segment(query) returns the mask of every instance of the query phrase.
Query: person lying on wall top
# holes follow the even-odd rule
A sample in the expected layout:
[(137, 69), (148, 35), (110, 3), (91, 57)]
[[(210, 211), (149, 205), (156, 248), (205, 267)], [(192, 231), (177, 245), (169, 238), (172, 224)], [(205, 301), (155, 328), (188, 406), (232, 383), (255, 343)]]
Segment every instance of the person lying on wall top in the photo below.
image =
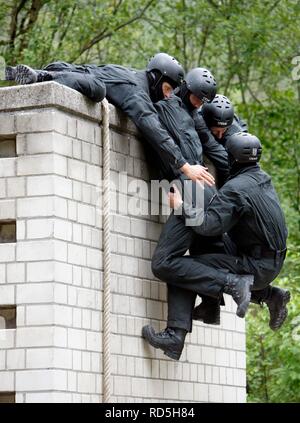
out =
[(182, 82), (184, 77), (184, 70), (178, 61), (173, 57), (165, 53), (158, 53), (152, 57), (148, 64), (146, 70), (139, 70), (111, 64), (101, 65), (76, 65), (58, 61), (49, 64), (41, 70), (36, 70), (25, 65), (7, 66), (5, 70), (5, 80), (12, 80), (20, 84), (28, 84), (47, 81), (54, 81), (76, 90), (96, 102), (102, 101), (105, 96), (114, 105), (119, 108), (131, 118), (144, 137), (159, 154), (166, 156), (169, 162), (188, 178), (192, 180), (206, 180), (208, 184), (212, 184), (210, 174), (199, 165), (189, 165), (181, 153), (180, 149), (160, 123), (157, 112), (153, 104), (166, 96), (170, 96), (174, 88), (178, 87)]

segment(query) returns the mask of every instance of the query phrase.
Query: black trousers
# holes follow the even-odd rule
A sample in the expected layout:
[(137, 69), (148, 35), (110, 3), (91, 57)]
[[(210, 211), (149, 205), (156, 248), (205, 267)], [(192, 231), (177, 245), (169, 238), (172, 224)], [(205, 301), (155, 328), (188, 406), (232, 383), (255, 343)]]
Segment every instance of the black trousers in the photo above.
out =
[(75, 65), (64, 62), (52, 62), (43, 69), (49, 72), (53, 72), (52, 79), (53, 80), (61, 84), (69, 87), (79, 92), (94, 101), (99, 102), (103, 100), (106, 94), (106, 87), (100, 76), (97, 76), (97, 65), (91, 65), (84, 66), (80, 65)]
[[(161, 260), (166, 257), (171, 260), (181, 257), (189, 251), (189, 254), (198, 256), (205, 253), (215, 253), (224, 251), (223, 237), (200, 237), (193, 231), (192, 226), (186, 226), (183, 219), (172, 212), (164, 227), (162, 232), (152, 259), (152, 271), (158, 278), (168, 282), (168, 280), (160, 277), (161, 265)], [(168, 283), (167, 288), (168, 292), (167, 296), (168, 300), (168, 326), (182, 328), (191, 331), (192, 327), (191, 322), (191, 316), (197, 293), (185, 289), (181, 289), (181, 281), (182, 271), (184, 272), (185, 266), (178, 268), (176, 264), (174, 268), (170, 269), (172, 281), (175, 281), (175, 272), (176, 274), (177, 286)], [(182, 193), (187, 204), (195, 208), (202, 208), (206, 209), (216, 191), (214, 187), (205, 186), (204, 190), (200, 188), (198, 184), (193, 183), (183, 175), (179, 177), (177, 186), (182, 189)], [(221, 295), (216, 298), (211, 297), (209, 292), (197, 292), (203, 299), (209, 298), (211, 303), (220, 301), (224, 304), (223, 296)], [(186, 315), (189, 315), (190, 324), (186, 323), (187, 319)], [(191, 221), (190, 224), (197, 223)]]
[[(228, 272), (236, 274), (254, 274), (254, 283), (252, 297), (252, 302), (260, 302), (268, 297), (270, 290), (269, 285), (279, 273), (283, 263), (283, 258), (276, 262), (271, 258), (263, 258), (257, 259), (244, 255), (239, 255), (230, 239), (226, 237), (223, 246), (220, 246), (218, 252), (212, 252), (199, 255), (183, 256), (190, 247), (195, 237), (192, 228), (185, 226), (184, 220), (172, 213), (164, 227), (152, 259), (152, 270), (155, 276), (168, 284), (168, 326), (181, 328), (191, 332), (192, 325), (192, 316), (196, 295), (207, 296), (220, 299), (222, 294)], [(197, 242), (204, 245), (204, 250), (211, 247), (213, 251), (214, 245), (208, 246), (206, 238), (197, 236)]]

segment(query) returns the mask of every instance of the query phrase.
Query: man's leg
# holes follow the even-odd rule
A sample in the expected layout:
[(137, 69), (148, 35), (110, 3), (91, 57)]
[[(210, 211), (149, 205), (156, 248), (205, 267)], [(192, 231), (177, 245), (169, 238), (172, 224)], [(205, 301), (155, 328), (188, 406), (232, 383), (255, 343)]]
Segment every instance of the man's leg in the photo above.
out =
[[(168, 319), (167, 328), (163, 331), (156, 334), (150, 325), (143, 327), (143, 336), (153, 347), (162, 349), (169, 357), (179, 360), (183, 348), (186, 332), (191, 331), (192, 323), (192, 313), (194, 306), (196, 294), (190, 291), (184, 290), (179, 287), (168, 285)], [(190, 249), (195, 238), (195, 234), (191, 227), (185, 225), (185, 221), (179, 216), (177, 216), (172, 212), (167, 222), (164, 226), (162, 232), (152, 259), (152, 270), (155, 275), (156, 267), (162, 259), (166, 258), (171, 259), (182, 256)], [(209, 193), (207, 189), (204, 193), (206, 201), (212, 196), (214, 191)], [(192, 201), (195, 191), (193, 186), (193, 190), (190, 201)], [(171, 275), (175, 274), (171, 268)], [(199, 199), (203, 202), (203, 196)], [(183, 184), (185, 180), (180, 180)], [(177, 277), (180, 277), (180, 273)]]
[[(204, 295), (201, 295), (201, 304), (196, 307), (193, 312), (193, 319), (202, 321), (207, 324), (212, 324), (219, 325), (220, 321), (221, 305), (225, 304), (223, 297), (221, 298), (215, 298)], [(225, 253), (224, 244), (222, 236), (214, 237), (206, 237), (197, 235), (194, 240), (189, 250), (190, 256), (199, 256), (203, 254), (216, 253)], [(204, 197), (204, 210), (206, 210), (212, 198), (217, 192), (214, 187), (205, 186)], [(201, 209), (201, 197), (199, 207)]]
[(52, 72), (77, 72), (86, 73), (87, 69), (85, 65), (76, 65), (66, 62), (61, 61), (57, 61), (48, 64), (42, 69), (43, 71)]
[[(195, 235), (191, 228), (185, 226), (183, 220), (172, 212), (164, 226), (152, 259), (152, 268), (154, 275), (155, 273), (156, 263), (159, 262), (162, 257), (169, 257), (170, 259), (183, 256), (189, 249), (194, 239)], [(174, 321), (178, 322), (178, 327), (190, 332), (191, 326), (191, 315), (195, 299), (194, 293), (186, 293), (186, 290), (182, 290), (171, 286), (170, 291), (168, 285), (168, 304), (169, 320), (173, 322), (171, 327), (176, 327)], [(191, 299), (193, 296), (193, 305), (190, 305)], [(173, 277), (173, 273), (172, 269), (170, 277)]]
[(53, 76), (52, 80), (75, 90), (79, 92), (87, 97), (91, 100), (95, 102), (101, 102), (104, 98), (106, 94), (106, 88), (104, 84), (99, 77), (94, 76), (90, 74), (84, 74), (76, 72), (60, 72)]
[(269, 326), (273, 331), (280, 329), (287, 317), (288, 313), (287, 305), (290, 300), (290, 291), (274, 286), (269, 285), (277, 276), (283, 264), (283, 259), (273, 262), (265, 259), (261, 259), (260, 271), (258, 273), (258, 280), (254, 287), (254, 289), (251, 293), (251, 302), (262, 305), (266, 303), (270, 315)]
[[(14, 81), (21, 85), (25, 84), (29, 84), (37, 82), (43, 82), (47, 81), (52, 80), (53, 75), (59, 72), (73, 72), (77, 69), (75, 65), (64, 62), (53, 62), (48, 65), (43, 69), (34, 69), (26, 65), (22, 64), (15, 66), (7, 66), (5, 70), (5, 79)], [(76, 71), (80, 72), (85, 73), (83, 65)]]
[[(233, 256), (237, 256), (237, 250), (236, 246), (232, 241), (227, 234), (223, 234), (222, 237), (197, 237), (190, 250), (191, 254), (196, 256), (201, 254), (214, 253), (225, 254)], [(216, 325), (220, 324), (221, 305), (226, 305), (223, 296), (221, 300), (206, 296), (202, 295), (202, 300), (201, 304), (196, 307), (193, 312), (193, 319), (202, 321), (207, 324), (212, 324)], [(207, 243), (205, 240), (205, 238), (209, 239)], [(205, 246), (205, 249), (202, 247)]]
[[(221, 298), (224, 287), (234, 287), (235, 290), (238, 282), (240, 286), (239, 294), (240, 298), (238, 313), (243, 318), (250, 299), (250, 291), (249, 287), (253, 280), (247, 275), (246, 279), (235, 281), (231, 278), (229, 279), (227, 267), (223, 265), (218, 267), (225, 268), (225, 271), (218, 271), (200, 263), (197, 263), (194, 258), (183, 255), (190, 247), (195, 235), (191, 228), (187, 226), (182, 218), (172, 213), (164, 227), (152, 260), (152, 270), (155, 276), (171, 285), (175, 285), (180, 291), (171, 289), (169, 296), (169, 318), (168, 327), (163, 331), (156, 334), (150, 325), (144, 326), (142, 333), (143, 336), (153, 347), (162, 349), (166, 355), (177, 360), (179, 359), (184, 345), (185, 336), (191, 327), (191, 313), (194, 305), (195, 293), (204, 294), (217, 298)], [(203, 282), (208, 279), (208, 283), (205, 283), (205, 289), (199, 289), (199, 274)], [(188, 289), (193, 294), (188, 297), (184, 295), (178, 295), (184, 290), (181, 288)], [(205, 277), (201, 276), (205, 268)], [(191, 262), (197, 265), (191, 267)], [(177, 309), (181, 311), (178, 317)], [(229, 258), (224, 253), (225, 259)]]
[[(220, 325), (221, 313), (221, 305), (225, 305), (224, 298), (218, 299), (203, 295), (201, 297), (201, 302), (198, 306), (194, 308), (193, 313), (193, 320), (202, 321), (206, 324)], [(213, 253), (225, 253), (223, 237), (205, 237), (197, 236), (194, 241), (189, 251), (191, 256), (198, 256), (202, 254)]]
[(237, 314), (240, 317), (244, 317), (250, 301), (250, 288), (253, 283), (253, 277), (249, 268), (244, 265), (240, 257), (225, 255), (227, 254), (208, 254), (197, 257), (187, 257), (189, 256), (170, 258), (163, 256), (156, 258), (155, 266), (153, 266), (154, 274), (159, 278), (172, 285), (186, 289), (201, 295), (207, 295), (219, 299), (223, 292), (230, 294), (238, 305)]
[(167, 326), (173, 328), (178, 328), (186, 330), (188, 332), (192, 332), (192, 314), (194, 307), (196, 296), (194, 292), (190, 291), (170, 285), (167, 286), (168, 291), (168, 295), (167, 299), (168, 305), (168, 315)]
[[(190, 270), (184, 266), (184, 262), (181, 262), (182, 266), (173, 269), (172, 266), (168, 269), (168, 275), (165, 277), (161, 277), (162, 263), (168, 262), (169, 263), (183, 256), (188, 249), (191, 248), (195, 235), (191, 227), (185, 225), (185, 221), (179, 216), (177, 216), (172, 213), (164, 227), (162, 232), (152, 259), (152, 267), (153, 273), (161, 279), (167, 281), (166, 278), (176, 279), (179, 282), (176, 288), (171, 285), (168, 286), (168, 308), (169, 312), (167, 329), (161, 332), (156, 334), (151, 326), (148, 325), (143, 328), (143, 336), (153, 347), (162, 349), (170, 358), (179, 359), (183, 348), (186, 332), (191, 330), (192, 314), (196, 295), (192, 290), (184, 292), (181, 288), (181, 279)], [(218, 291), (218, 298), (220, 296)]]
[[(152, 270), (155, 276), (169, 284), (192, 291), (200, 295), (207, 295), (218, 299), (225, 284), (227, 275), (229, 271), (227, 265), (227, 255), (219, 255), (220, 257), (220, 263), (216, 268), (209, 262), (209, 258), (214, 255), (205, 255), (197, 257), (191, 257), (187, 256), (179, 257), (177, 256), (173, 257), (166, 254), (164, 248), (160, 251), (155, 251), (152, 261)], [(222, 261), (226, 261), (224, 265)], [(221, 260), (224, 256), (224, 260)]]
[[(222, 266), (227, 264), (228, 268), (233, 273), (250, 273), (254, 275), (254, 283), (251, 292), (251, 302), (259, 304), (266, 303), (269, 311), (270, 316), (269, 325), (272, 330), (276, 331), (282, 326), (288, 314), (287, 304), (290, 300), (290, 291), (277, 287), (269, 286), (279, 273), (283, 264), (283, 259), (275, 260), (262, 258), (258, 259), (254, 259), (251, 257), (240, 258), (230, 254), (235, 254), (236, 250), (235, 246), (231, 241), (228, 245), (228, 240), (224, 245), (228, 255), (224, 262), (219, 263), (220, 258), (216, 257), (219, 255), (213, 255), (210, 257), (201, 256), (202, 262), (212, 264), (217, 267), (221, 264)], [(235, 261), (231, 261), (233, 257)]]
[(95, 102), (99, 102), (103, 100), (106, 94), (106, 88), (104, 83), (101, 78), (97, 73), (93, 74), (89, 69), (84, 67), (84, 65), (74, 65), (63, 62), (56, 62), (46, 66), (43, 70), (35, 70), (25, 65), (18, 65), (15, 67), (6, 67), (6, 80), (13, 80), (20, 84), (29, 84), (37, 82), (54, 81), (73, 89), (79, 92)]
[[(238, 305), (237, 314), (240, 317), (244, 317), (251, 298), (251, 294), (250, 289), (254, 279), (252, 275), (236, 275), (228, 272), (239, 273), (240, 269), (237, 257), (228, 256), (225, 254), (210, 254), (197, 258), (197, 263), (194, 258), (188, 256), (171, 258), (172, 265), (169, 267), (169, 261), (165, 259), (164, 247), (158, 250), (163, 257), (158, 257), (156, 250), (153, 258), (155, 261), (152, 265), (154, 272), (159, 277), (163, 275), (162, 280), (167, 279), (169, 291), (168, 298), (169, 311), (168, 322), (168, 327), (162, 332), (156, 333), (150, 325), (144, 326), (142, 332), (143, 337), (154, 347), (162, 349), (166, 355), (176, 360), (179, 360), (184, 346), (185, 336), (191, 325), (191, 312), (193, 308), (196, 293), (201, 294), (205, 293), (220, 298), (223, 292), (230, 294)], [(185, 289), (192, 294), (188, 298), (184, 295), (177, 296)], [(172, 290), (172, 285), (176, 287), (176, 291)], [(184, 307), (178, 309), (179, 303)], [(172, 327), (175, 323), (178, 327)], [(203, 258), (202, 263), (198, 261)], [(213, 265), (215, 268), (209, 267)]]
[(179, 360), (184, 346), (185, 339), (187, 332), (191, 332), (192, 326), (192, 313), (194, 306), (196, 293), (168, 285), (168, 315), (167, 328), (159, 333), (155, 333), (154, 329), (149, 325), (144, 326), (142, 332), (143, 337), (154, 347), (162, 350), (169, 357), (175, 360)]
[[(164, 281), (180, 287), (184, 284), (184, 289), (191, 289), (193, 291), (194, 288), (187, 288), (186, 281), (197, 281), (201, 272), (202, 265), (198, 266), (193, 257), (182, 257), (189, 248), (191, 255), (197, 251), (201, 253), (205, 253), (209, 252), (212, 244), (216, 244), (221, 238), (212, 240), (208, 237), (200, 237), (195, 234), (192, 226), (186, 226), (186, 220), (181, 216), (176, 216), (173, 211), (162, 232), (156, 249), (152, 259), (152, 270), (155, 276)], [(211, 199), (216, 192), (213, 188), (205, 186), (204, 191), (200, 185), (193, 183), (182, 176), (180, 179), (184, 193), (184, 197), (188, 204), (188, 207), (201, 210), (206, 209)], [(211, 289), (207, 285), (202, 292), (194, 291), (200, 294), (206, 295), (217, 298), (220, 298), (220, 290), (223, 286), (223, 279), (226, 278), (226, 272), (219, 276), (220, 272), (214, 271), (213, 278), (210, 278), (211, 284)], [(193, 219), (188, 223), (192, 225), (197, 223), (197, 218), (194, 223)], [(206, 269), (206, 274), (208, 273), (208, 269)]]
[[(174, 287), (168, 285), (168, 325), (166, 329), (156, 334), (154, 330), (150, 325), (143, 326), (142, 335), (153, 347), (163, 350), (166, 355), (175, 360), (179, 360), (183, 349), (186, 333), (191, 330), (191, 318), (196, 294)], [(164, 226), (152, 259), (152, 270), (155, 275), (155, 270), (156, 262), (160, 260), (160, 257), (179, 257), (185, 254), (190, 247), (195, 236), (191, 228), (185, 226), (184, 222), (179, 216), (175, 216), (173, 212)]]

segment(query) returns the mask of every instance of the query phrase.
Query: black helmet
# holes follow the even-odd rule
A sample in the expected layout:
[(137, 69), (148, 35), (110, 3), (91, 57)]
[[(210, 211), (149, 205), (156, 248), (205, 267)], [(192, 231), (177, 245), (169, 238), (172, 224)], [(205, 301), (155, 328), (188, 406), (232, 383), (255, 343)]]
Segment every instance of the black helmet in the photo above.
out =
[(215, 80), (213, 76), (210, 71), (204, 68), (195, 68), (188, 72), (185, 79), (186, 85), (189, 91), (196, 96), (205, 103), (207, 102), (211, 102), (214, 98), (216, 94), (217, 89), (217, 85)]
[(184, 76), (184, 71), (182, 67), (178, 61), (173, 57), (165, 53), (158, 53), (152, 57), (149, 62), (146, 70), (149, 72), (157, 70), (162, 74), (160, 75), (167, 77), (176, 83), (176, 87), (182, 83)]
[(223, 95), (217, 94), (211, 103), (204, 104), (201, 110), (204, 119), (206, 123), (209, 128), (214, 127), (227, 127), (231, 125), (233, 121), (234, 115), (234, 109), (231, 103), (227, 97)]
[(260, 140), (255, 136), (251, 134), (243, 132), (237, 132), (229, 137), (226, 143), (226, 148), (228, 155), (232, 158), (234, 162), (239, 163), (254, 163), (259, 161), (261, 156), (262, 150), (262, 146)]

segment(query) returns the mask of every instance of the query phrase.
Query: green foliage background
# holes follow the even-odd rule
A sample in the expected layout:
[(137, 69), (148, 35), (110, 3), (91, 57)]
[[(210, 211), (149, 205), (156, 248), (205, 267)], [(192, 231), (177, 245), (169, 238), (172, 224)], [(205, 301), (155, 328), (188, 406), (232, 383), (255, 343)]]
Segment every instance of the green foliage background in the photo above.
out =
[(143, 69), (150, 56), (159, 51), (164, 51), (176, 57), (183, 63), (186, 70), (199, 65), (211, 69), (219, 82), (219, 92), (227, 95), (234, 101), (237, 112), (248, 121), (250, 131), (258, 135), (263, 142), (263, 153), (262, 166), (272, 177), (284, 208), (289, 229), (289, 250), (285, 266), (275, 284), (291, 289), (292, 297), (287, 324), (277, 333), (271, 332), (268, 326), (268, 311), (252, 305), (247, 318), (247, 358), (248, 402), (300, 402), (300, 288), (299, 284), (300, 256), (299, 240), (300, 236), (300, 184), (299, 127), (300, 81), (292, 80), (292, 59), (300, 54), (300, 2), (296, 0), (83, 0), (76, 1), (66, 0), (0, 0), (0, 54), (9, 64), (26, 63), (39, 68), (54, 60), (61, 60), (79, 63), (118, 63)]

